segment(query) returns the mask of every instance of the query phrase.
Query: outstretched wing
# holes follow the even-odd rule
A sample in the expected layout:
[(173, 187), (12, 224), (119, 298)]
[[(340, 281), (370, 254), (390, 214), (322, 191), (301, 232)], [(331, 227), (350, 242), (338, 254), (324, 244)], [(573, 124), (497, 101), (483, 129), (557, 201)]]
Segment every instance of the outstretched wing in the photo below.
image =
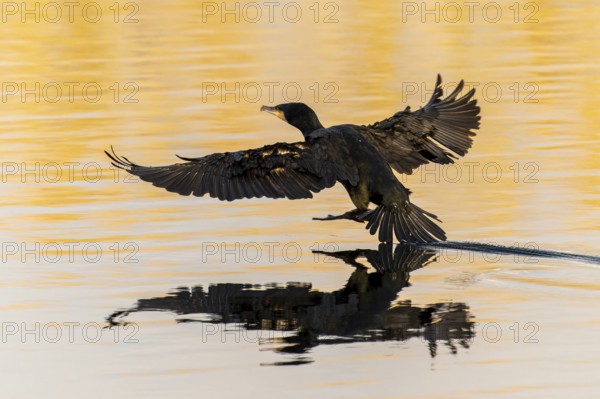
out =
[(410, 107), (382, 121), (363, 127), (362, 134), (369, 142), (375, 146), (391, 166), (398, 172), (411, 174), (414, 169), (423, 164), (430, 162), (445, 164), (453, 163), (458, 156), (464, 156), (472, 144), (472, 138), (475, 134), (472, 130), (479, 128), (480, 109), (477, 105), (477, 101), (472, 99), (476, 90), (472, 89), (462, 97), (457, 97), (464, 86), (464, 80), (460, 82), (454, 91), (443, 99), (442, 79), (438, 74), (435, 90), (430, 100), (425, 106), (414, 112), (410, 112)]
[(126, 158), (116, 155), (111, 147), (111, 153), (105, 151), (114, 166), (125, 170), (158, 187), (183, 195), (202, 196), (208, 194), (221, 200), (231, 201), (235, 199), (261, 197), (298, 199), (305, 198), (312, 198), (312, 194), (334, 185), (339, 178), (353, 171), (344, 171), (337, 167), (332, 167), (331, 163), (326, 157), (327, 151), (319, 147), (327, 147), (326, 142), (312, 146), (301, 143), (279, 143), (265, 146), (261, 148), (235, 152), (217, 153), (197, 158), (178, 157), (186, 162), (165, 166), (151, 167), (141, 166), (130, 161)]

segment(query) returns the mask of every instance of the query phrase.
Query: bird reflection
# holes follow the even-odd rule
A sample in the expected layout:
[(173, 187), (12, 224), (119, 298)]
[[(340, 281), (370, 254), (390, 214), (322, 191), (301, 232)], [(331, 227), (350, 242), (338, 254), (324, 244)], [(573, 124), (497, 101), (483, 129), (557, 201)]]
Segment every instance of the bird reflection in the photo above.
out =
[[(411, 338), (420, 338), (426, 343), (430, 356), (435, 357), (438, 352), (438, 343), (445, 345), (454, 355), (460, 347), (467, 348), (474, 337), (474, 323), (468, 307), (465, 303), (441, 302), (421, 307), (412, 305), (410, 300), (398, 301), (398, 293), (409, 284), (409, 274), (435, 261), (437, 254), (436, 250), (401, 244), (394, 247), (390, 244), (380, 244), (377, 250), (365, 249), (332, 252), (314, 251), (316, 253), (340, 259), (354, 268), (345, 286), (332, 292), (313, 291), (310, 283), (289, 283), (285, 286), (224, 283), (210, 285), (207, 290), (203, 286), (179, 288), (163, 297), (140, 299), (134, 307), (114, 312), (107, 319), (110, 325), (126, 324), (125, 317), (135, 312), (154, 311), (167, 311), (189, 316), (176, 321), (181, 322), (196, 322), (225, 325), (230, 324), (240, 325), (244, 330), (262, 330), (288, 332), (280, 337), (269, 336), (269, 343), (275, 343), (275, 351), (285, 354), (296, 354), (296, 358), (290, 362), (279, 362), (275, 364), (300, 364), (313, 361), (303, 356), (312, 348), (319, 345), (374, 341), (405, 341)], [(372, 269), (359, 262), (364, 257)]]

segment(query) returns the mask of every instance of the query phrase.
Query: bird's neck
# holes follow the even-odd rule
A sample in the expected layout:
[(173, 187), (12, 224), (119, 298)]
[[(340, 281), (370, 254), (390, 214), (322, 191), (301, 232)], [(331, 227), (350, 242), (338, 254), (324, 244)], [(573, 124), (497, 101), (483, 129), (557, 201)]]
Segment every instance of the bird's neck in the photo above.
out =
[(325, 128), (322, 126), (318, 126), (320, 127), (311, 128), (313, 129), (301, 130), (301, 131), (305, 139), (309, 137), (312, 133), (320, 129)]
[(300, 130), (305, 138), (314, 131), (325, 128), (323, 126), (315, 115), (315, 116), (303, 121), (297, 128)]

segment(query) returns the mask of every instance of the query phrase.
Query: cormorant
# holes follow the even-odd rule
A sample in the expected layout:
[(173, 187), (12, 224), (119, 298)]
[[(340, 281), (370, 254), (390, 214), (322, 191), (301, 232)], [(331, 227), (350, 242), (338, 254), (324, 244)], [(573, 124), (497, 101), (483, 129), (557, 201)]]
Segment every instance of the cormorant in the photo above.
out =
[[(324, 128), (314, 111), (303, 103), (285, 103), (274, 107), (264, 106), (260, 110), (273, 114), (301, 131), (305, 141), (293, 143), (276, 143), (256, 149), (212, 154), (196, 158), (177, 157), (186, 162), (165, 166), (153, 167), (141, 166), (115, 154), (106, 152), (114, 165), (156, 186), (183, 195), (203, 196), (208, 193), (212, 197), (229, 201), (244, 198), (262, 197), (295, 199), (312, 198), (312, 194), (333, 186), (339, 181), (345, 187), (356, 209), (337, 216), (331, 216), (317, 220), (348, 219), (366, 223), (371, 234), (378, 232), (380, 242), (392, 242), (394, 234), (400, 242), (422, 243), (446, 240), (445, 232), (435, 223), (439, 218), (409, 201), (409, 192), (394, 175), (392, 169), (409, 175), (418, 166), (431, 162), (447, 165), (466, 153), (472, 144), (473, 130), (479, 128), (479, 108), (472, 89), (462, 97), (457, 97), (465, 85), (463, 81), (444, 99), (439, 75), (431, 98), (425, 106), (414, 112), (409, 107), (380, 122), (365, 126), (346, 124)], [(373, 211), (368, 208), (371, 202), (378, 206)]]

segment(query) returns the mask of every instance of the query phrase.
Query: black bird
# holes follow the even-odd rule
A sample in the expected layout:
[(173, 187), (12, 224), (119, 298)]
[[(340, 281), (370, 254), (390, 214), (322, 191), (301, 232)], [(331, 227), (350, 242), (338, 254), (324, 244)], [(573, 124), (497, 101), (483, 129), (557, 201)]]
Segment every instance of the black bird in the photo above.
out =
[[(357, 209), (345, 213), (316, 220), (348, 219), (367, 223), (366, 227), (372, 235), (379, 231), (379, 242), (392, 242), (394, 233), (398, 241), (412, 243), (442, 241), (446, 239), (445, 233), (435, 222), (438, 218), (409, 201), (410, 191), (399, 182), (392, 170), (409, 174), (417, 167), (430, 162), (447, 165), (466, 153), (472, 144), (473, 129), (479, 129), (480, 109), (473, 98), (474, 88), (463, 96), (458, 97), (464, 86), (463, 81), (444, 99), (439, 74), (431, 100), (424, 106), (413, 113), (409, 107), (380, 122), (365, 126), (347, 124), (324, 128), (314, 111), (303, 103), (286, 103), (273, 107), (263, 106), (261, 110), (275, 115), (301, 131), (304, 137), (303, 142), (271, 144), (257, 149), (212, 154), (196, 158), (177, 157), (186, 162), (165, 166), (153, 167), (141, 166), (115, 154), (106, 152), (114, 165), (156, 186), (183, 195), (203, 196), (208, 193), (212, 197), (229, 201), (244, 198), (262, 197), (295, 199), (312, 198), (312, 194), (341, 182)], [(373, 211), (368, 208), (371, 202), (378, 206)]]

